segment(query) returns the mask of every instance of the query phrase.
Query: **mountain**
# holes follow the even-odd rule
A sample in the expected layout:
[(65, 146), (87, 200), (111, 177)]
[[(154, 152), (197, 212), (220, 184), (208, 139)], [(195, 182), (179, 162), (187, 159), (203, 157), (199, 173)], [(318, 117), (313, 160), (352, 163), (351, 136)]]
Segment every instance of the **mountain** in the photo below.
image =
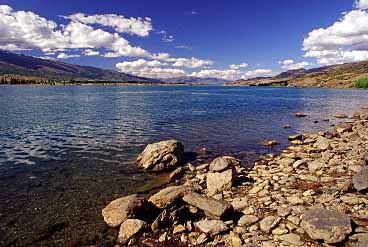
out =
[(189, 76), (182, 76), (180, 77), (176, 77), (164, 79), (161, 79), (161, 80), (166, 82), (167, 83), (186, 84), (203, 85), (220, 85), (231, 81), (219, 78), (204, 78)]
[(227, 83), (227, 85), (237, 85), (260, 86), (268, 86), (277, 85), (293, 87), (313, 87), (336, 88), (351, 88), (355, 87), (356, 81), (363, 77), (368, 77), (368, 61), (364, 61), (362, 62), (350, 63), (342, 64), (310, 69), (309, 70), (301, 69), (283, 72), (273, 77), (267, 77), (253, 78), (245, 80), (240, 80)]
[(89, 66), (85, 66), (63, 63), (63, 62), (22, 55), (0, 50), (0, 75), (13, 75), (31, 77), (60, 81), (65, 81), (76, 80), (80, 81), (113, 82), (129, 82), (152, 83), (157, 83), (161, 82), (160, 80), (141, 77), (139, 77), (111, 70), (103, 69)]

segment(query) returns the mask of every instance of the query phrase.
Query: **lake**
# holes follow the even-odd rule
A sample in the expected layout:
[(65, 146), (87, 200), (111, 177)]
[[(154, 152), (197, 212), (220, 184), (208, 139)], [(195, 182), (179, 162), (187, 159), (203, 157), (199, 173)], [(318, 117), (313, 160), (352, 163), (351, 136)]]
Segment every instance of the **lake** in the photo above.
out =
[[(331, 116), (338, 112), (351, 114), (361, 106), (368, 104), (368, 92), (363, 90), (274, 88), (250, 87), (190, 86), (0, 86), (0, 201), (0, 246), (69, 246), (76, 244), (92, 242), (105, 228), (100, 211), (110, 200), (136, 191), (148, 184), (160, 184), (160, 176), (145, 173), (134, 165), (134, 160), (148, 143), (174, 138), (182, 142), (187, 152), (192, 152), (201, 147), (205, 147), (211, 157), (221, 154), (230, 154), (242, 159), (244, 165), (250, 164), (262, 154), (278, 152), (287, 146), (287, 136), (295, 133), (323, 131), (338, 121)], [(281, 144), (273, 148), (262, 147), (259, 142), (266, 139), (277, 139)], [(296, 118), (294, 112), (305, 112), (308, 117)], [(281, 127), (288, 123), (293, 127), (287, 130)]]

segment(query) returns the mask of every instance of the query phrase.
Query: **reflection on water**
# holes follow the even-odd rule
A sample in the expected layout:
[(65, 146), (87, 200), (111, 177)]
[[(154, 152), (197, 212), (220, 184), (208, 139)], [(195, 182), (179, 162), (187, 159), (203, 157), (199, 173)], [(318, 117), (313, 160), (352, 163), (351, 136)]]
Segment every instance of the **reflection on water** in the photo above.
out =
[[(117, 86), (0, 86), (0, 185), (3, 189), (0, 193), (0, 200), (4, 202), (0, 204), (0, 245), (30, 245), (39, 246), (34, 239), (43, 224), (65, 223), (65, 229), (54, 234), (47, 241), (55, 246), (65, 246), (73, 241), (73, 235), (78, 237), (99, 227), (102, 222), (100, 210), (109, 200), (131, 192), (153, 177), (137, 169), (133, 164), (136, 157), (146, 144), (164, 139), (175, 138), (184, 143), (187, 151), (192, 151), (201, 146), (209, 149), (214, 155), (221, 153), (233, 154), (244, 159), (253, 159), (261, 153), (278, 151), (287, 145), (286, 136), (299, 132), (316, 131), (327, 128), (336, 121), (331, 116), (337, 112), (350, 114), (361, 105), (366, 105), (368, 101), (367, 91), (351, 90), (273, 88), (238, 87), (136, 86), (123, 87)], [(262, 148), (258, 143), (265, 139), (278, 139), (282, 144), (274, 149)], [(304, 118), (295, 118), (292, 114), (299, 111), (309, 115)], [(291, 129), (280, 128), (286, 124), (292, 125)], [(324, 118), (330, 118), (331, 122), (323, 122)]]

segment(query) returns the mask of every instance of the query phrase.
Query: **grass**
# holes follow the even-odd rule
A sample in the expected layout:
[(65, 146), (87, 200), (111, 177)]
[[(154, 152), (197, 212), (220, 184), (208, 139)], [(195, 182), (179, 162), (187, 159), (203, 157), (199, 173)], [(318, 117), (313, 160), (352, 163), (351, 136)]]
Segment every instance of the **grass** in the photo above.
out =
[(356, 87), (359, 88), (366, 88), (367, 90), (368, 86), (368, 77), (366, 77), (359, 79), (356, 83)]

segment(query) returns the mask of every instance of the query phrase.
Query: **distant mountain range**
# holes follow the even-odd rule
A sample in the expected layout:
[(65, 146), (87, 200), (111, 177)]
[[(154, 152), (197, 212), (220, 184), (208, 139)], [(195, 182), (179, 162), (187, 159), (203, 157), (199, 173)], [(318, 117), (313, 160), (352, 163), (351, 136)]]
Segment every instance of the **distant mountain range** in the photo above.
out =
[(291, 70), (281, 73), (279, 75), (272, 77), (261, 77), (235, 81), (227, 83), (227, 85), (237, 85), (260, 86), (270, 86), (275, 85), (295, 87), (313, 87), (336, 88), (350, 88), (354, 87), (357, 80), (363, 77), (368, 77), (368, 61), (364, 61), (362, 62), (341, 64), (306, 70), (305, 69)]
[(216, 78), (204, 78), (189, 76), (183, 76), (179, 77), (176, 77), (164, 79), (159, 79), (167, 83), (184, 84), (203, 85), (221, 85), (230, 81), (224, 79)]
[(69, 64), (54, 60), (43, 59), (35, 57), (17, 54), (0, 50), (0, 75), (5, 75), (3, 74), (22, 76), (32, 77), (62, 81), (67, 80), (94, 81), (119, 82), (129, 82), (152, 83), (160, 83), (161, 81), (157, 79), (139, 77), (111, 70), (104, 69), (88, 66), (84, 66)]

